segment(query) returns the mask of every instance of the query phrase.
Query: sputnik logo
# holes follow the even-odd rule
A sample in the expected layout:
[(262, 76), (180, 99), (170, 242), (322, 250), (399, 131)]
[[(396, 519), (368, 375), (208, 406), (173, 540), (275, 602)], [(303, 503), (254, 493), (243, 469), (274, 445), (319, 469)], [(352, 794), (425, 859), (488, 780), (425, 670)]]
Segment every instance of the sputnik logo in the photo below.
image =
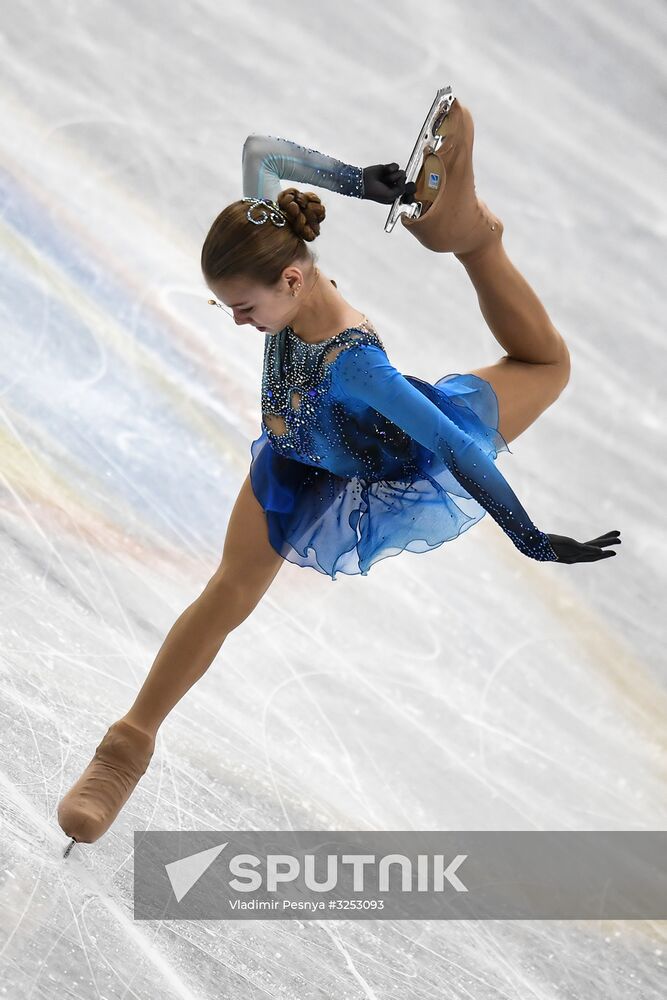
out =
[[(177, 901), (181, 900), (208, 869), (229, 842), (202, 851), (164, 865)], [(354, 870), (354, 891), (364, 889), (364, 865), (377, 863), (375, 855), (345, 854), (340, 860), (334, 855), (328, 856), (327, 884), (315, 881), (313, 854), (306, 854), (304, 859), (306, 888), (320, 892), (336, 887), (338, 880), (338, 863), (351, 864)], [(262, 888), (262, 875), (255, 870), (262, 862), (254, 854), (242, 854), (233, 855), (229, 866), (231, 873), (237, 877), (228, 884), (232, 889), (242, 892), (251, 892)], [(299, 879), (301, 860), (293, 855), (271, 855), (266, 856), (266, 870), (267, 892), (277, 892), (278, 885)], [(435, 854), (433, 858), (433, 890), (443, 891), (445, 879), (458, 893), (469, 891), (454, 872), (468, 856), (460, 854), (444, 869), (445, 855)], [(402, 854), (388, 854), (379, 860), (379, 890), (385, 892), (389, 890), (389, 866), (395, 863), (401, 864), (402, 880), (402, 891), (412, 891), (412, 861)], [(428, 890), (428, 866), (429, 856), (420, 854), (417, 859), (418, 891)], [(279, 866), (289, 864), (289, 871), (282, 872)]]
[(208, 869), (228, 843), (226, 842), (222, 844), (194, 854), (165, 865), (166, 870), (176, 899), (179, 902)]

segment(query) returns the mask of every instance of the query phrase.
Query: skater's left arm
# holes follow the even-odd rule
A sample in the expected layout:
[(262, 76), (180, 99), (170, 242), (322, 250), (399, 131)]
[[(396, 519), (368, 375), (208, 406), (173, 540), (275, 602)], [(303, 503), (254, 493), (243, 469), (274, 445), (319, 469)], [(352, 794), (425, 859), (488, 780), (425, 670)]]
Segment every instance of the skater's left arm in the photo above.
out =
[(286, 179), (313, 186), (325, 188), (347, 196), (389, 204), (402, 194), (405, 200), (412, 200), (415, 183), (405, 184), (405, 173), (396, 163), (375, 165), (364, 168), (348, 164), (333, 157), (283, 138), (256, 134), (250, 134), (244, 143), (242, 161), (243, 183), (243, 196), (269, 200), (276, 202), (281, 189), (280, 179)]
[(338, 385), (345, 393), (366, 403), (393, 422), (417, 441), (440, 457), (467, 492), (485, 508), (523, 554), (538, 561), (558, 561), (558, 556), (551, 546), (548, 536), (535, 526), (513, 491), (490, 457), (479, 447), (472, 437), (463, 431), (404, 377), (389, 361), (384, 351), (377, 346), (365, 344), (351, 347), (341, 352), (332, 363)]

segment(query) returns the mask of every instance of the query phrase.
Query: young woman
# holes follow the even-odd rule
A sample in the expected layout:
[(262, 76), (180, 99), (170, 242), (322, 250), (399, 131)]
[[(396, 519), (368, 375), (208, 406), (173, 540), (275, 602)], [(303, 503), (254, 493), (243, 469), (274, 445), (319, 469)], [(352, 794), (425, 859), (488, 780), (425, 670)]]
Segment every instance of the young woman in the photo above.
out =
[[(336, 578), (336, 572), (367, 574), (374, 562), (406, 550), (424, 552), (460, 535), (489, 512), (521, 553), (535, 560), (571, 563), (612, 557), (621, 533), (614, 530), (585, 543), (537, 529), (493, 461), (559, 396), (569, 378), (569, 353), (539, 299), (505, 254), (502, 223), (476, 195), (472, 162), (474, 128), (470, 112), (455, 99), (437, 118), (438, 148), (426, 155), (415, 186), (395, 164), (358, 168), (283, 139), (252, 135), (245, 141), (243, 160), (244, 198), (226, 207), (213, 224), (202, 247), (202, 271), (208, 287), (231, 310), (237, 324), (254, 326), (265, 336), (261, 436), (251, 444), (251, 466), (230, 516), (221, 562), (197, 600), (176, 620), (129, 712), (108, 729), (87, 769), (59, 804), (58, 823), (74, 841), (93, 842), (108, 829), (150, 763), (158, 728), (170, 711), (211, 664), (228, 634), (250, 616), (286, 559)], [(279, 187), (282, 177), (390, 205), (397, 198), (422, 201), (421, 216), (401, 223), (430, 250), (455, 253), (474, 285), (485, 321), (506, 353), (496, 364), (464, 374), (448, 375), (431, 384), (395, 370), (371, 321), (343, 298), (333, 282), (321, 274), (307, 245), (317, 237), (326, 212), (317, 194)]]

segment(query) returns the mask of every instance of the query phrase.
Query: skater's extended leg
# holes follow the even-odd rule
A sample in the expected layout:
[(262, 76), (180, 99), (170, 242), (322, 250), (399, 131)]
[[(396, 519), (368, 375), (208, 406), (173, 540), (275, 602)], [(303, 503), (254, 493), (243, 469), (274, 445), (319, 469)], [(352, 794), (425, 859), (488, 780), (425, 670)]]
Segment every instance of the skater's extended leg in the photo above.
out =
[(569, 352), (562, 336), (552, 323), (543, 305), (529, 284), (509, 259), (503, 245), (501, 224), (501, 238), (485, 247), (481, 253), (457, 254), (476, 290), (481, 311), (490, 329), (507, 354), (495, 364), (473, 370), (472, 373), (488, 381), (499, 399), (499, 430), (507, 442), (512, 441), (533, 423), (535, 419), (555, 401), (569, 380), (570, 366)]
[(154, 735), (167, 714), (207, 669), (217, 654), (226, 636), (246, 619), (262, 598), (284, 561), (269, 542), (266, 515), (255, 497), (248, 474), (230, 516), (220, 565), (200, 596), (179, 617), (168, 634), (134, 703), (124, 718), (128, 722)]
[(231, 514), (220, 565), (198, 598), (179, 617), (168, 634), (134, 703), (126, 714), (109, 728), (86, 770), (58, 805), (58, 820), (63, 830), (76, 841), (91, 842), (99, 838), (113, 822), (150, 762), (158, 728), (169, 712), (208, 668), (229, 633), (246, 619), (259, 602), (285, 560), (270, 545), (265, 514), (255, 496), (248, 476), (244, 482)]

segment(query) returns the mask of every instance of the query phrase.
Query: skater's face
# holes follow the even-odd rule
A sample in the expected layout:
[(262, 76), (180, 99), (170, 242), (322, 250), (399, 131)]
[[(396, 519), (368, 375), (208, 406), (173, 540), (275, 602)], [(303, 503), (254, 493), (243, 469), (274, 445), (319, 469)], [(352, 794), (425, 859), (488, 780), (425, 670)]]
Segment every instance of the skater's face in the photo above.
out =
[[(298, 309), (299, 291), (309, 282), (305, 270), (296, 266), (285, 269), (278, 283), (274, 286), (266, 286), (240, 276), (230, 279), (209, 283), (208, 286), (221, 304), (233, 317), (237, 325), (251, 325), (263, 333), (277, 333), (290, 323)], [(296, 291), (296, 296), (292, 296), (292, 291)]]

